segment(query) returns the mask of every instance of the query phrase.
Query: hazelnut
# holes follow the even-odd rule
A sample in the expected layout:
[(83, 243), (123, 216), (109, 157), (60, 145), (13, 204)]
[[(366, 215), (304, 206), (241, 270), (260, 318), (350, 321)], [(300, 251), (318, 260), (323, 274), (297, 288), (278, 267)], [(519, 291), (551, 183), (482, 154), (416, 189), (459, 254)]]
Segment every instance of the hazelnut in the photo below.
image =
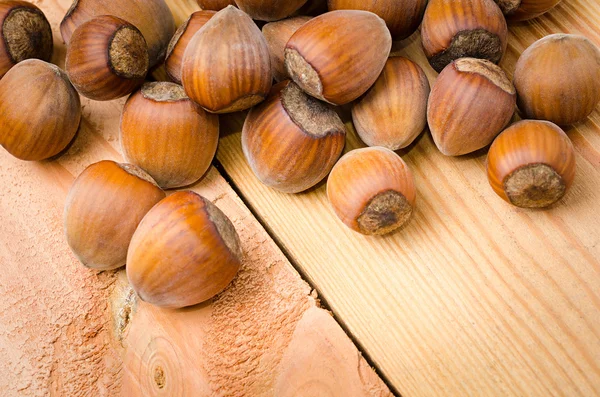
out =
[(414, 178), (406, 163), (395, 153), (388, 149), (380, 147), (372, 147), (351, 151), (342, 157), (333, 169), (327, 183), (327, 194), (334, 211), (341, 221), (353, 230), (366, 235), (380, 235), (387, 234), (405, 225), (411, 217), (415, 205), (416, 193)]
[(238, 7), (252, 18), (257, 20), (266, 21), (274, 21), (283, 19), (290, 16), (306, 3), (307, 0), (235, 0)]
[(486, 60), (471, 58), (462, 58), (452, 62), (442, 71), (434, 85), (430, 94), (427, 112), (427, 118), (432, 136), (436, 145), (443, 154), (450, 156), (456, 156), (466, 154), (477, 150), (489, 145), (498, 134), (508, 125), (516, 109), (516, 90), (502, 69), (496, 65)]
[(153, 177), (162, 188), (169, 189), (189, 185), (200, 179), (210, 166), (216, 152), (219, 135), (219, 117), (206, 112), (193, 103), (187, 96), (181, 86), (167, 82), (144, 83), (143, 87), (129, 97), (124, 107), (121, 119), (120, 137), (123, 154), (128, 161), (140, 167)]
[(64, 226), (67, 242), (78, 259), (87, 267), (98, 270), (111, 270), (125, 265), (128, 246), (136, 228), (147, 212), (157, 203), (165, 197), (165, 193), (159, 188), (151, 177), (134, 165), (117, 163), (105, 160), (89, 166), (77, 177), (71, 188), (67, 197), (64, 214)]
[(314, 18), (305, 24), (293, 34), (286, 46), (285, 53), (285, 63), (288, 73), (305, 92), (314, 97), (336, 105), (346, 104), (356, 99), (366, 92), (375, 82), (383, 69), (390, 52), (392, 43), (391, 36), (383, 20), (371, 12), (354, 10), (342, 10), (329, 12)]
[(143, 36), (137, 28), (124, 20), (109, 15), (94, 18), (80, 25), (74, 32), (67, 50), (66, 61), (66, 71), (72, 83), (80, 94), (94, 100), (102, 101), (115, 99), (129, 94), (142, 84), (148, 71), (148, 49)]
[(142, 300), (157, 306), (172, 308), (180, 308), (201, 303), (211, 298), (223, 290), (232, 281), (241, 265), (242, 253), (238, 236), (231, 222), (214, 204), (193, 192), (181, 191), (167, 197), (151, 209), (143, 219), (134, 234), (127, 255), (127, 276), (132, 286)]
[(39, 8), (32, 4), (24, 1), (2, 1), (0, 4), (0, 29), (2, 36), (2, 40), (0, 40), (0, 78), (5, 75), (8, 70), (18, 63), (26, 59), (36, 58), (49, 62), (53, 51), (53, 43), (51, 26), (43, 13)]
[(206, 10), (219, 11), (225, 8), (230, 5), (235, 6), (235, 0), (197, 0), (198, 5), (200, 6), (202, 10)]
[(190, 41), (196, 32), (205, 25), (216, 12), (214, 11), (197, 11), (192, 14), (178, 29), (169, 44), (165, 61), (165, 66), (166, 72), (170, 79), (178, 84), (181, 84), (181, 69), (184, 53)]
[(264, 102), (251, 110), (244, 124), (242, 134), (242, 146), (244, 154), (254, 173), (262, 183), (277, 190), (288, 193), (299, 193), (314, 186), (326, 177), (341, 154), (345, 143), (345, 126), (335, 111), (325, 104), (307, 95), (292, 81), (285, 81), (274, 86), (270, 95)]
[(290, 78), (285, 68), (284, 61), (284, 51), (287, 43), (293, 34), (303, 25), (311, 19), (311, 17), (299, 16), (298, 17), (290, 18), (275, 22), (268, 23), (263, 26), (262, 32), (266, 40), (270, 53), (274, 79), (279, 82)]
[(417, 64), (406, 58), (400, 57), (390, 57), (387, 62), (382, 73), (374, 85), (360, 101), (354, 103), (352, 110), (352, 118), (357, 132), (361, 139), (369, 146), (382, 146), (392, 150), (397, 150), (411, 144), (421, 133), (425, 129), (427, 122), (426, 114), (428, 97), (430, 92), (430, 86), (427, 77), (421, 68)]
[(541, 208), (549, 206), (561, 199), (573, 183), (576, 166), (575, 154), (572, 143), (564, 132), (552, 122), (532, 120), (524, 120), (514, 124), (499, 135), (491, 146), (487, 161), (487, 171), (489, 183), (495, 192), (504, 200), (516, 206), (526, 208)]
[(328, 11), (327, 0), (308, 0), (297, 12), (296, 14), (299, 15), (312, 16), (316, 16), (324, 13)]
[(264, 100), (270, 90), (272, 82), (272, 73), (268, 47), (262, 34), (256, 25), (248, 15), (233, 6), (229, 6), (216, 14), (197, 32), (189, 43), (184, 55), (182, 67), (182, 82), (188, 96), (208, 111), (215, 113), (229, 113), (247, 109)]
[(597, 46), (583, 36), (562, 34), (554, 34), (537, 41), (524, 51), (517, 62), (514, 77), (514, 82), (518, 96), (518, 106), (521, 112), (526, 118), (547, 120), (559, 125), (568, 125), (585, 120), (592, 112), (600, 100), (600, 52)]
[(10, 153), (19, 159), (40, 161), (56, 155), (66, 148), (77, 132), (81, 117), (81, 108), (79, 96), (62, 70), (56, 66), (37, 59), (30, 59), (21, 62), (14, 66), (0, 81), (0, 124), (2, 128), (0, 135), (0, 144)]
[(97, 16), (110, 15), (125, 20), (137, 28), (143, 35), (148, 45), (149, 61), (150, 69), (163, 61), (168, 44), (176, 29), (173, 15), (164, 0), (74, 0), (60, 25), (60, 29), (64, 43), (69, 44), (73, 33), (78, 26)]
[(368, 11), (372, 12), (384, 19), (391, 33), (392, 37), (396, 40), (401, 40), (406, 38), (415, 32), (422, 21), (424, 12), (427, 5), (427, 0), (328, 0), (328, 6), (329, 10), (353, 9)]
[(492, 0), (430, 0), (425, 12), (421, 29), (423, 49), (432, 67), (438, 72), (442, 70), (453, 60), (464, 57), (468, 57), (486, 59), (494, 63), (498, 63), (507, 49), (507, 28), (506, 21), (498, 5)]
[(523, 21), (535, 18), (549, 11), (561, 2), (563, 0), (495, 0), (498, 4), (508, 21)]

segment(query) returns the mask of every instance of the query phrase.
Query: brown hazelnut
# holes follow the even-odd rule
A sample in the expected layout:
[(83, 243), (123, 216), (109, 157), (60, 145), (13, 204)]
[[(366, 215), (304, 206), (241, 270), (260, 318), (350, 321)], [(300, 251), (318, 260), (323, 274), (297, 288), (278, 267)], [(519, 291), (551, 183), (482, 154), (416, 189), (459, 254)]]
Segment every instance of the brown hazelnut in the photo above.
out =
[(165, 61), (165, 69), (170, 79), (178, 84), (181, 84), (181, 69), (184, 53), (190, 41), (196, 32), (205, 25), (216, 12), (214, 11), (197, 11), (190, 15), (190, 17), (179, 27), (169, 44)]
[(37, 161), (47, 159), (60, 153), (70, 142), (76, 134), (81, 118), (81, 108), (79, 96), (69, 81), (67, 76), (61, 69), (56, 66), (37, 59), (30, 59), (21, 62), (14, 66), (0, 81), (0, 123), (2, 130), (0, 134), (0, 144), (10, 153), (19, 159)]
[(548, 120), (559, 125), (568, 125), (585, 120), (596, 107), (600, 99), (600, 52), (597, 46), (583, 36), (562, 34), (554, 34), (537, 41), (524, 51), (517, 62), (514, 78), (514, 82), (518, 96), (518, 107), (525, 118)]
[(382, 73), (374, 85), (360, 101), (354, 103), (352, 110), (352, 117), (355, 128), (361, 139), (369, 146), (382, 146), (392, 150), (397, 150), (411, 144), (421, 133), (425, 129), (427, 122), (426, 112), (430, 86), (427, 77), (419, 65), (406, 58), (400, 57), (390, 57), (387, 62)]
[(71, 36), (78, 26), (97, 16), (110, 15), (120, 18), (132, 24), (142, 33), (148, 45), (149, 61), (150, 69), (163, 61), (168, 44), (176, 29), (173, 15), (164, 0), (74, 0), (60, 25), (62, 37), (66, 44), (70, 43)]
[(508, 21), (523, 21), (535, 18), (547, 12), (559, 4), (563, 0), (495, 0), (498, 4)]
[(487, 172), (489, 182), (495, 192), (504, 200), (516, 206), (526, 208), (542, 208), (552, 205), (563, 197), (572, 184), (575, 176), (576, 164), (575, 155), (572, 143), (564, 132), (552, 122), (533, 120), (524, 120), (514, 124), (499, 135), (491, 146), (487, 161)]
[(184, 55), (182, 67), (182, 82), (188, 96), (208, 111), (215, 113), (229, 113), (247, 109), (264, 100), (270, 90), (272, 82), (272, 73), (268, 47), (262, 34), (256, 25), (248, 15), (233, 6), (229, 6), (216, 14), (197, 32), (189, 43)]
[(290, 16), (306, 3), (307, 0), (235, 0), (238, 7), (252, 18), (257, 20), (266, 21), (274, 21), (283, 19)]
[(214, 204), (193, 192), (183, 191), (169, 196), (160, 202), (150, 210), (141, 222), (132, 238), (127, 257), (127, 276), (132, 286), (142, 300), (155, 305), (168, 308), (180, 308), (201, 303), (221, 292), (232, 281), (241, 265), (242, 253), (238, 236), (232, 223)]
[(466, 154), (482, 148), (490, 144), (493, 140), (506, 126), (510, 121), (516, 109), (516, 90), (502, 69), (496, 65), (486, 60), (471, 58), (462, 58), (454, 61), (445, 68), (439, 76), (433, 87), (429, 98), (427, 116), (430, 130), (436, 145), (443, 154), (450, 156), (456, 156)]
[(120, 137), (123, 154), (127, 161), (137, 165), (151, 175), (162, 188), (169, 189), (190, 185), (200, 179), (210, 166), (216, 152), (219, 135), (219, 117), (206, 112), (193, 103), (187, 96), (181, 86), (167, 82), (153, 82), (144, 84), (141, 89), (130, 96), (125, 105), (121, 119)]
[(80, 25), (74, 32), (67, 50), (66, 61), (66, 71), (72, 83), (80, 94), (91, 99), (102, 101), (115, 99), (129, 94), (142, 84), (148, 71), (149, 62), (148, 57), (148, 49), (143, 36), (137, 28), (124, 20), (109, 15), (94, 18)]
[(453, 60), (464, 57), (468, 57), (485, 59), (498, 64), (506, 50), (508, 33), (506, 21), (498, 5), (492, 0), (430, 0), (425, 12), (421, 29), (423, 49), (433, 69), (439, 72)]
[(341, 221), (353, 230), (366, 235), (381, 235), (389, 233), (405, 225), (412, 215), (416, 199), (416, 190), (413, 175), (404, 161), (395, 153), (388, 149), (380, 147), (372, 147), (351, 151), (342, 157), (332, 170), (327, 183), (327, 194), (334, 211)]
[(99, 270), (111, 270), (125, 265), (128, 246), (138, 225), (147, 212), (157, 203), (165, 197), (165, 193), (159, 188), (149, 175), (134, 165), (117, 163), (105, 160), (89, 166), (77, 177), (71, 188), (67, 197), (64, 214), (64, 228), (67, 241), (77, 258), (87, 267)]
[(274, 79), (279, 82), (290, 78), (285, 68), (284, 59), (284, 51), (287, 43), (293, 34), (303, 25), (311, 19), (311, 17), (299, 16), (265, 24), (262, 29), (262, 32), (269, 48)]
[(392, 43), (391, 36), (383, 20), (371, 12), (354, 10), (341, 10), (326, 13), (312, 19), (295, 32), (286, 45), (285, 54), (285, 63), (288, 73), (299, 86), (311, 96), (336, 105), (346, 104), (356, 99), (366, 92), (375, 82), (383, 69), (390, 52)]
[(299, 15), (312, 16), (316, 16), (324, 13), (328, 11), (327, 0), (308, 0), (297, 12), (296, 14)]
[(230, 5), (235, 6), (235, 0), (197, 0), (198, 5), (200, 6), (202, 10), (206, 10), (219, 11), (225, 8)]
[(345, 143), (345, 127), (336, 112), (325, 104), (307, 95), (292, 81), (285, 81), (274, 86), (270, 95), (264, 102), (251, 110), (246, 119), (242, 133), (242, 146), (244, 154), (254, 173), (262, 183), (277, 190), (288, 193), (297, 193), (311, 188), (325, 178), (341, 154)]
[(36, 58), (49, 62), (53, 51), (53, 43), (51, 26), (42, 11), (33, 4), (23, 1), (2, 1), (0, 4), (0, 29), (2, 36), (2, 40), (0, 40), (0, 78), (5, 75), (8, 70), (18, 63), (26, 59)]
[(401, 40), (406, 38), (416, 31), (422, 21), (424, 12), (427, 5), (427, 0), (328, 0), (328, 6), (329, 10), (353, 9), (368, 11), (375, 13), (384, 19), (391, 33), (392, 37), (396, 40)]

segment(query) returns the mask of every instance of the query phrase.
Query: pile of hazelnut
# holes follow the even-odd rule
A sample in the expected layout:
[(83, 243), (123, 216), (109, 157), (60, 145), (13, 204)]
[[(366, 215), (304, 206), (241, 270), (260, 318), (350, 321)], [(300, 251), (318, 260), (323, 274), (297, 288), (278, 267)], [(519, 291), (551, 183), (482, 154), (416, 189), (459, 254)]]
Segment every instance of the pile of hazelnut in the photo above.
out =
[[(18, 159), (38, 161), (58, 156), (74, 138), (81, 119), (80, 95), (100, 102), (129, 95), (121, 116), (120, 141), (126, 164), (104, 161), (90, 165), (73, 183), (65, 208), (65, 231), (69, 245), (83, 264), (96, 270), (110, 270), (126, 265), (128, 278), (141, 299), (162, 307), (179, 308), (203, 302), (223, 290), (237, 274), (242, 258), (239, 239), (231, 221), (210, 201), (188, 190), (166, 195), (163, 189), (183, 188), (201, 179), (214, 159), (219, 139), (219, 114), (248, 110), (241, 137), (244, 155), (257, 178), (268, 187), (287, 193), (305, 192), (327, 178), (327, 195), (337, 216), (351, 229), (367, 235), (383, 235), (398, 229), (410, 219), (416, 200), (416, 186), (410, 168), (394, 151), (408, 146), (428, 127), (436, 145), (445, 156), (460, 156), (489, 147), (487, 170), (490, 186), (505, 201), (523, 208), (546, 208), (561, 199), (574, 181), (575, 156), (572, 144), (561, 127), (584, 121), (600, 101), (600, 50), (584, 36), (554, 33), (532, 44), (519, 58), (512, 82), (497, 64), (507, 49), (507, 21), (529, 20), (553, 8), (560, 0), (218, 0), (197, 0), (203, 11), (195, 12), (176, 32), (173, 18), (164, 0), (75, 0), (59, 27), (67, 46), (66, 72), (48, 62), (52, 54), (52, 31), (39, 8), (24, 1), (0, 1), (0, 77), (0, 144)], [(403, 57), (390, 57), (392, 41), (408, 38), (420, 27), (424, 53), (439, 75), (432, 88), (419, 64)], [(354, 150), (342, 156), (347, 131), (334, 106), (350, 104), (354, 127), (368, 148)], [(171, 82), (148, 82), (148, 73), (163, 64)], [(509, 125), (517, 109), (525, 120)]]

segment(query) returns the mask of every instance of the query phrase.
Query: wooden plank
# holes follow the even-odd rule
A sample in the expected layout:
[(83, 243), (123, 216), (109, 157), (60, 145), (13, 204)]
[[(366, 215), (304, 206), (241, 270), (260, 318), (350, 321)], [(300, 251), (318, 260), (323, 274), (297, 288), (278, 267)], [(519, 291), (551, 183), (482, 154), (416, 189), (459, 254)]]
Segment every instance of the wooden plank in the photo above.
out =
[[(574, 188), (559, 205), (549, 211), (527, 211), (510, 207), (494, 195), (486, 180), (484, 151), (458, 158), (446, 158), (438, 152), (427, 132), (411, 148), (399, 152), (415, 173), (418, 188), (417, 211), (405, 230), (385, 238), (364, 237), (347, 230), (335, 217), (327, 201), (324, 184), (302, 195), (284, 195), (262, 186), (252, 174), (244, 158), (240, 144), (241, 118), (229, 121), (230, 134), (222, 141), (217, 157), (246, 202), (307, 277), (393, 385), (405, 396), (460, 395), (545, 396), (600, 395), (600, 228), (597, 221), (600, 208), (600, 112), (596, 111), (589, 120), (568, 130), (577, 152), (578, 169)], [(501, 65), (511, 74), (519, 54), (538, 38), (553, 32), (582, 33), (600, 45), (600, 4), (595, 0), (566, 0), (545, 17), (511, 26), (509, 49)], [(436, 79), (421, 50), (418, 33), (398, 46), (398, 52), (423, 65), (432, 83)], [(346, 108), (341, 110), (349, 131), (346, 151), (363, 146), (353, 131)]]
[[(245, 258), (239, 275), (228, 289), (213, 300), (197, 307), (174, 311), (158, 309), (138, 301), (128, 285), (123, 271), (95, 273), (80, 266), (68, 247), (62, 233), (62, 210), (68, 190), (74, 178), (89, 164), (104, 159), (120, 160), (118, 137), (119, 116), (124, 99), (106, 103), (83, 100), (83, 122), (75, 142), (58, 160), (34, 163), (18, 161), (0, 150), (0, 218), (0, 372), (0, 388), (2, 396), (215, 396), (248, 396), (293, 395), (315, 385), (334, 394), (386, 396), (391, 394), (329, 313), (319, 307), (317, 294), (303, 281), (265, 231), (214, 167), (193, 189), (211, 200), (229, 216), (240, 234)], [(42, 0), (37, 2), (52, 22), (56, 48), (54, 62), (64, 64), (65, 47), (59, 40), (58, 25), (71, 0)], [(193, 0), (177, 2), (178, 19), (193, 9)]]

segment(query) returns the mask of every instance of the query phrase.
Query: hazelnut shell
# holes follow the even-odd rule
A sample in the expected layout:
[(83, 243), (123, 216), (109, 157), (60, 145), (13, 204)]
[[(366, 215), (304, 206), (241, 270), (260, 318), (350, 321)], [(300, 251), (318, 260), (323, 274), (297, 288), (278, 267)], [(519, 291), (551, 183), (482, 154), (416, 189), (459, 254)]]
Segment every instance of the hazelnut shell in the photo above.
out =
[(290, 16), (306, 3), (307, 0), (235, 0), (238, 7), (252, 18), (256, 20), (267, 21), (274, 21), (283, 19)]
[(262, 29), (262, 32), (269, 48), (274, 79), (279, 82), (290, 78), (285, 67), (284, 60), (284, 52), (287, 43), (293, 34), (303, 25), (311, 19), (311, 17), (303, 16), (299, 16), (265, 24)]
[(201, 303), (221, 292), (233, 279), (240, 267), (242, 255), (238, 236), (231, 222), (214, 204), (193, 192), (182, 191), (173, 194), (160, 202), (149, 211), (138, 227), (132, 238), (127, 257), (127, 276), (132, 286), (142, 300), (157, 306), (169, 308), (181, 308)]
[(77, 178), (70, 189), (66, 202), (64, 216), (64, 226), (67, 242), (77, 257), (85, 266), (98, 270), (111, 270), (125, 265), (129, 243), (138, 225), (147, 212), (157, 203), (165, 197), (165, 193), (157, 186), (150, 176), (134, 165), (117, 163), (106, 160), (88, 166)]
[(534, 120), (524, 120), (514, 124), (499, 135), (491, 146), (487, 161), (487, 171), (489, 183), (495, 192), (504, 200), (516, 206), (527, 208), (543, 208), (551, 205), (560, 200), (571, 186), (575, 177), (576, 165), (575, 155), (572, 143), (565, 133), (557, 126), (551, 122)]
[(128, 161), (140, 167), (153, 177), (162, 188), (169, 189), (190, 185), (200, 179), (210, 166), (216, 152), (219, 135), (219, 121), (218, 116), (208, 113), (193, 103), (187, 96), (181, 86), (167, 82), (154, 82), (144, 84), (141, 88), (129, 97), (124, 107), (121, 119), (120, 137), (123, 154)]
[(494, 0), (497, 2), (508, 21), (523, 21), (532, 19), (545, 13), (557, 6), (562, 0)]
[(202, 10), (206, 10), (219, 11), (225, 8), (230, 5), (235, 6), (235, 0), (197, 0), (198, 5), (200, 6)]
[(30, 59), (21, 62), (13, 67), (0, 81), (0, 123), (2, 130), (0, 137), (0, 144), (10, 153), (18, 159), (36, 161), (47, 159), (58, 154), (71, 142), (77, 131), (81, 117), (81, 108), (79, 96), (71, 84), (66, 74), (57, 66), (37, 59)]

